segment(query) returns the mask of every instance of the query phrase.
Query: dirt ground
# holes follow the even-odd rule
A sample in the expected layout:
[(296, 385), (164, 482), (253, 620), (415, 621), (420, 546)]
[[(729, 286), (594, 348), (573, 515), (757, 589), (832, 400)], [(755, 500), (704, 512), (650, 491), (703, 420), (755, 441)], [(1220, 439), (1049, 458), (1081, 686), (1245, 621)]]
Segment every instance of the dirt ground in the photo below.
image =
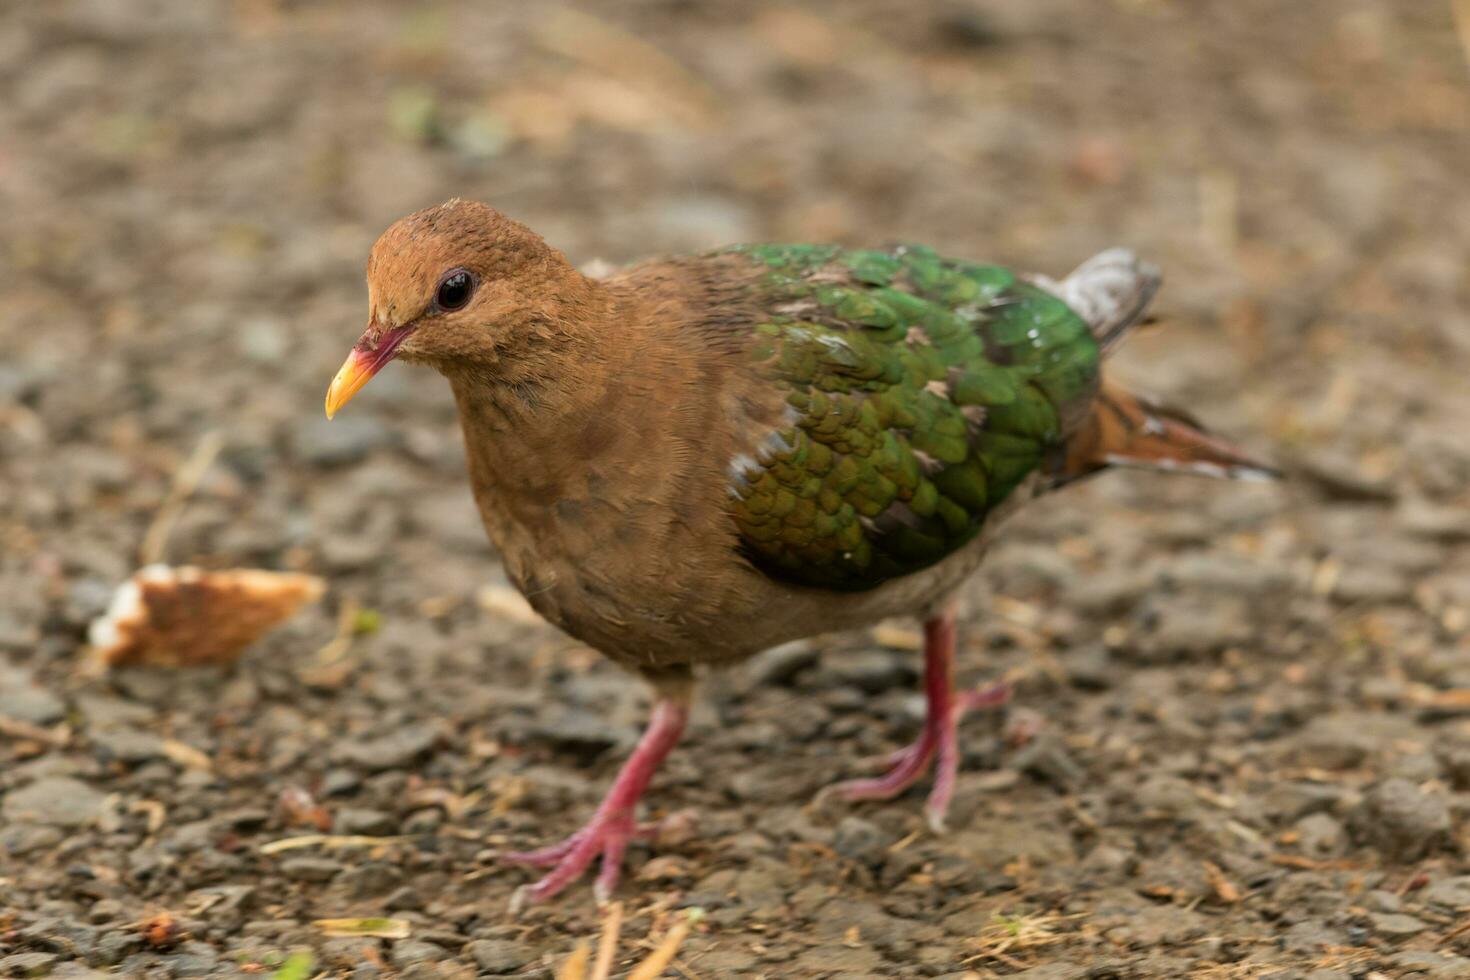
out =
[[(1340, 0), (716, 3), (669, 0), (578, 6), (369, 0), (10, 0), (0, 14), (0, 976), (269, 976), (292, 951), (310, 950), (316, 974), (358, 977), (547, 976), (600, 922), (586, 886), (514, 919), (506, 903), (529, 873), (496, 863), (499, 851), (559, 839), (588, 815), (637, 734), (648, 705), (642, 686), (517, 607), (473, 514), (448, 386), (428, 372), (394, 365), (329, 426), (321, 395), (365, 320), (364, 256), (379, 231), (403, 212), (456, 195), (491, 201), (581, 260), (617, 261), (744, 240), (924, 241), (950, 253), (1059, 274), (1101, 247), (1125, 242), (1164, 265), (1163, 326), (1132, 342), (1115, 366), (1130, 382), (1181, 402), (1290, 470), (1281, 486), (1114, 473), (1039, 503), (1013, 522), (975, 582), (961, 642), (964, 680), (1016, 679), (1014, 706), (964, 728), (966, 761), (948, 837), (924, 830), (920, 792), (884, 805), (810, 804), (817, 787), (910, 740), (920, 719), (912, 623), (783, 648), (709, 682), (690, 733), (647, 797), (655, 814), (693, 810), (699, 830), (633, 850), (626, 882), (622, 966), (701, 909), (667, 976), (1149, 978), (1470, 977), (1470, 162), (1470, 73), (1448, 0), (1393, 4)], [(173, 480), (213, 432), (224, 444), (167, 539), (170, 562), (312, 570), (329, 579), (329, 596), (227, 669), (84, 671), (85, 627), (131, 570)], [(369, 916), (401, 920), (407, 939), (328, 937), (314, 920)], [(277, 842), (324, 830), (370, 839), (352, 846)], [(1040, 722), (1037, 737), (1016, 745), (1005, 734)], [(356, 631), (331, 644), (344, 606)]]

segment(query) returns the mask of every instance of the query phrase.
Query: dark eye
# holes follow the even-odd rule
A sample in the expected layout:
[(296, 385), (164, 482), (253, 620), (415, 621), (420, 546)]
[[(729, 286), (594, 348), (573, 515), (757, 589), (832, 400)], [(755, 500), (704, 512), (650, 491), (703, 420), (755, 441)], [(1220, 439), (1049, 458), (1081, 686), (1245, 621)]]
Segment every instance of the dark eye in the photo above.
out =
[(475, 283), (474, 277), (467, 271), (461, 269), (449, 272), (441, 279), (435, 295), (435, 303), (441, 311), (453, 311), (463, 308), (468, 302), (473, 292)]

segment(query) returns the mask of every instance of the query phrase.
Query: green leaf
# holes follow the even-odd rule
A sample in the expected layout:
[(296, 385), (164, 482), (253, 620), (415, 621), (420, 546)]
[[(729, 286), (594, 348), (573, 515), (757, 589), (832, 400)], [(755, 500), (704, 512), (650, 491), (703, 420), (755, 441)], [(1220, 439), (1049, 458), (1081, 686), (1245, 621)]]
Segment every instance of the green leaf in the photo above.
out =
[(284, 962), (272, 975), (272, 980), (307, 980), (311, 976), (315, 963), (313, 955), (307, 951), (298, 951), (290, 954)]

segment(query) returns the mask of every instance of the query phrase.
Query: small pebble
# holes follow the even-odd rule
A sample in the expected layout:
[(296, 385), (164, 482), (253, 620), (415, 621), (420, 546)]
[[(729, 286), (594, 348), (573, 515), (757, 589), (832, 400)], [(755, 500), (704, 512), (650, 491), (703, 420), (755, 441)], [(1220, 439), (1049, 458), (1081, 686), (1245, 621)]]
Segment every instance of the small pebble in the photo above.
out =
[(1396, 940), (1409, 938), (1421, 932), (1427, 927), (1425, 923), (1418, 919), (1402, 913), (1379, 913), (1371, 916), (1374, 932), (1387, 938)]
[(335, 860), (317, 857), (294, 857), (281, 862), (280, 871), (283, 876), (291, 880), (319, 883), (330, 881), (343, 870), (343, 865)]
[(41, 778), (29, 785), (7, 792), (0, 810), (7, 820), (45, 824), (70, 828), (79, 827), (97, 819), (106, 796), (86, 784), (68, 777)]
[(479, 968), (493, 975), (505, 975), (516, 971), (531, 961), (534, 957), (532, 951), (521, 943), (508, 940), (497, 940), (484, 939), (472, 941), (466, 945), (465, 952), (472, 957)]

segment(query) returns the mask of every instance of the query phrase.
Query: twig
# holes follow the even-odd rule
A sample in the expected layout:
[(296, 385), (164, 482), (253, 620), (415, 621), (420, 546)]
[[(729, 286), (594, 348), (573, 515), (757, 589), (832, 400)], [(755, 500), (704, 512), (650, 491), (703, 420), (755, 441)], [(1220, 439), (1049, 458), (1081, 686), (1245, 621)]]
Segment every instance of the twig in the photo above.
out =
[(361, 608), (355, 599), (349, 596), (342, 601), (337, 621), (335, 634), (331, 640), (317, 651), (316, 658), (319, 664), (330, 665), (342, 658), (349, 651), (356, 628), (357, 619)]
[(623, 906), (621, 902), (614, 902), (609, 906), (591, 975), (589, 980), (608, 980), (611, 974), (622, 925), (623, 915)]
[(367, 918), (338, 918), (313, 920), (312, 924), (328, 936), (343, 937), (367, 937), (397, 939), (407, 938), (411, 933), (412, 924), (408, 920), (377, 917)]
[(629, 974), (627, 980), (655, 980), (671, 962), (690, 930), (690, 920), (685, 919), (674, 926), (648, 957)]
[(163, 558), (168, 538), (188, 499), (196, 489), (224, 445), (224, 438), (221, 430), (210, 430), (202, 436), (193, 451), (176, 472), (168, 494), (148, 527), (139, 550), (140, 565), (154, 564)]
[(351, 835), (310, 834), (280, 839), (262, 844), (259, 849), (261, 854), (268, 855), (299, 848), (319, 845), (327, 848), (344, 847), (374, 847), (398, 843), (408, 838), (401, 836), (373, 836)]
[(1453, 929), (1441, 936), (1435, 945), (1443, 945), (1452, 941), (1468, 931), (1470, 931), (1470, 918), (1467, 918), (1454, 927)]
[(585, 939), (581, 939), (556, 973), (556, 980), (585, 980), (587, 964), (589, 956), (589, 950)]
[(69, 740), (69, 733), (63, 725), (59, 730), (52, 730), (24, 721), (0, 715), (0, 734), (17, 739), (38, 741), (55, 746), (65, 746)]

